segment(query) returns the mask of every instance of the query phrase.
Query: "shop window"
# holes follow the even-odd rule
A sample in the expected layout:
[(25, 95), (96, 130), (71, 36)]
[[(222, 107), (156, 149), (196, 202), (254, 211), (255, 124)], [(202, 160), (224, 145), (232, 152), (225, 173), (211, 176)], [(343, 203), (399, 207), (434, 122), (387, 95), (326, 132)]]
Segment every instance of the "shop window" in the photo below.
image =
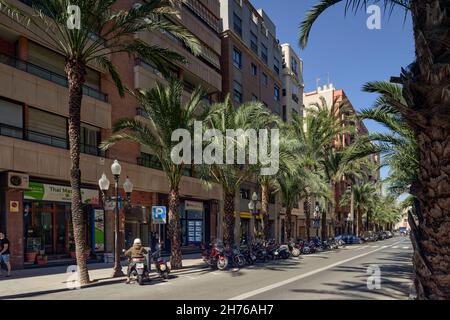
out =
[(0, 99), (0, 135), (6, 136), (23, 139), (23, 105), (19, 104)]
[(248, 189), (242, 188), (240, 189), (240, 193), (241, 199), (251, 200), (250, 199), (250, 190)]

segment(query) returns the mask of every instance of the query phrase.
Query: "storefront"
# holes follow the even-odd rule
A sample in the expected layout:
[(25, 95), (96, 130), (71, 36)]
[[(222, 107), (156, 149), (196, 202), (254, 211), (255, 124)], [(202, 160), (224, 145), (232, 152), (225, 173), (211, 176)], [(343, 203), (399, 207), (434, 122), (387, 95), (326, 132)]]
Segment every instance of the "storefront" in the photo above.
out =
[(206, 242), (206, 239), (210, 239), (209, 230), (209, 220), (209, 207), (202, 202), (198, 201), (186, 200), (181, 203), (180, 208), (180, 214), (182, 233), (182, 246), (187, 247), (199, 247), (202, 242)]
[[(30, 181), (29, 190), (23, 192), (23, 229), (25, 257), (25, 262), (32, 263), (32, 255), (26, 253), (40, 253), (54, 259), (64, 258), (69, 256), (71, 252), (74, 252), (75, 248), (71, 215), (71, 195), (72, 191), (70, 187), (66, 186)], [(99, 208), (99, 194), (97, 190), (93, 189), (82, 188), (83, 216), (86, 241), (92, 254), (105, 251), (104, 211)]]
[[(241, 243), (244, 239), (247, 243), (250, 239), (250, 235), (252, 231), (251, 228), (251, 214), (248, 212), (240, 212), (240, 235), (241, 235), (240, 239)], [(261, 214), (255, 216), (255, 224), (253, 232), (257, 237), (262, 236), (263, 232), (263, 224), (262, 215)]]

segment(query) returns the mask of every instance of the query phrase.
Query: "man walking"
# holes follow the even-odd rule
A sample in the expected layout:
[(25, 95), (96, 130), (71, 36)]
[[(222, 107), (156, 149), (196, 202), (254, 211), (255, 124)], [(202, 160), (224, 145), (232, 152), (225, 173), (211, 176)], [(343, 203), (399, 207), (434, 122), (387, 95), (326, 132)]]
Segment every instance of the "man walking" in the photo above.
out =
[[(0, 231), (0, 262), (6, 264), (7, 268), (7, 277), (9, 277), (11, 272), (10, 255), (9, 245), (9, 241), (6, 237), (5, 233)], [(0, 269), (0, 275), (2, 272), (0, 267)]]

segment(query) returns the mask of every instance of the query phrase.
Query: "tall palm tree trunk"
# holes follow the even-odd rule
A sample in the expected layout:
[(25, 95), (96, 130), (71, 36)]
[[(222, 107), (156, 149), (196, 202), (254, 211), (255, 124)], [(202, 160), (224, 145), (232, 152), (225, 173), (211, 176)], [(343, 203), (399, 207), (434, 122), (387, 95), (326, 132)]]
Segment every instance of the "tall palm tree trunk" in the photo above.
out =
[(293, 207), (289, 206), (286, 209), (286, 221), (285, 225), (286, 237), (285, 241), (289, 241), (291, 239), (292, 235), (292, 208)]
[(180, 239), (181, 231), (180, 219), (179, 210), (179, 192), (178, 187), (171, 187), (169, 194), (169, 234), (171, 241), (171, 252), (170, 263), (172, 269), (178, 269), (182, 268), (181, 237)]
[(420, 171), (418, 181), (412, 186), (411, 191), (419, 200), (418, 221), (417, 226), (412, 218), (410, 222), (412, 230), (411, 236), (414, 248), (414, 262), (416, 290), (418, 299), (450, 299), (450, 225), (449, 221), (450, 209), (450, 125), (448, 114), (450, 106), (450, 92), (448, 86), (450, 82), (450, 61), (448, 57), (450, 45), (450, 34), (447, 29), (450, 24), (450, 3), (446, 0), (411, 0), (411, 6), (416, 52), (416, 62), (411, 76), (403, 79), (404, 93), (409, 105), (413, 107), (412, 117), (407, 110), (400, 110), (405, 116), (414, 129), (419, 146), (420, 160)]
[(310, 238), (311, 217), (311, 209), (310, 211), (311, 205), (311, 201), (310, 196), (306, 196), (304, 203), (305, 225), (306, 223), (306, 237), (308, 241)]
[(69, 149), (71, 165), (70, 170), (70, 182), (72, 190), (71, 201), (71, 208), (76, 257), (80, 285), (84, 285), (90, 282), (85, 253), (87, 246), (86, 246), (84, 225), (82, 209), (81, 186), (80, 155), (80, 137), (81, 115), (82, 90), (85, 79), (86, 68), (84, 64), (75, 60), (71, 60), (66, 63), (65, 70), (68, 78), (69, 90), (69, 116), (68, 123)]
[(362, 235), (363, 231), (362, 211), (359, 208), (357, 211), (357, 224), (356, 231), (355, 235), (360, 236)]
[(267, 241), (270, 237), (269, 218), (269, 188), (267, 184), (262, 184), (261, 187), (261, 213), (263, 217), (264, 227), (264, 236)]
[(224, 221), (223, 240), (226, 245), (233, 245), (234, 241), (234, 226), (235, 218), (234, 214), (235, 204), (235, 191), (225, 191), (224, 198), (225, 199), (224, 204)]
[(321, 234), (322, 240), (326, 240), (328, 238), (327, 221), (327, 214), (326, 210), (324, 210), (322, 211), (321, 224), (321, 229), (322, 227)]

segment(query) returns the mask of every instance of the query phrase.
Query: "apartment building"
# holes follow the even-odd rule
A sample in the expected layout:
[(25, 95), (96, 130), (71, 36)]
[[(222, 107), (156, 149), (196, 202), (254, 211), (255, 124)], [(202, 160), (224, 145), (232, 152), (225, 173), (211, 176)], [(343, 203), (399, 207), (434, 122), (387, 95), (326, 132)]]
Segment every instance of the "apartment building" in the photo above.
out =
[[(2, 16), (0, 20), (0, 176), (0, 228), (5, 230), (11, 243), (11, 260), (14, 268), (20, 268), (33, 263), (33, 254), (39, 251), (51, 260), (68, 258), (74, 244), (70, 216), (69, 154), (67, 133), (68, 99), (67, 81), (64, 72), (64, 58), (52, 48), (41, 45), (32, 33)], [(151, 231), (158, 231), (151, 223), (151, 206), (167, 204), (168, 184), (159, 164), (149, 150), (134, 143), (122, 142), (106, 152), (99, 151), (98, 144), (111, 134), (112, 123), (121, 117), (146, 118), (136, 101), (129, 96), (121, 99), (109, 76), (90, 64), (86, 84), (83, 90), (81, 148), (82, 190), (85, 216), (86, 238), (93, 254), (101, 254), (113, 250), (113, 209), (109, 203), (102, 203), (98, 188), (98, 180), (103, 172), (113, 181), (110, 166), (114, 159), (118, 159), (122, 166), (121, 186), (127, 175), (134, 184), (130, 207), (121, 205), (120, 230), (123, 245), (139, 235), (148, 246)], [(208, 101), (214, 101), (222, 90), (222, 79), (220, 71), (221, 40), (220, 5), (218, 0), (180, 0), (176, 2), (179, 13), (174, 22), (185, 26), (201, 40), (202, 54), (196, 57), (181, 43), (170, 34), (143, 32), (135, 36), (141, 40), (179, 52), (190, 62), (186, 65), (173, 65), (173, 72), (184, 82), (186, 96), (200, 83), (209, 93)], [(207, 241), (217, 236), (219, 223), (218, 214), (222, 193), (218, 185), (206, 191), (189, 167), (182, 180), (180, 190), (184, 248), (196, 248), (201, 241)], [(113, 59), (127, 87), (149, 89), (158, 81), (165, 83), (159, 71), (147, 61), (122, 55), (114, 55)], [(129, 8), (135, 1), (123, 0), (117, 2), (117, 8)], [(21, 1), (11, 1), (25, 11), (32, 9)], [(164, 226), (161, 237), (166, 238), (166, 231)]]
[[(223, 31), (221, 35), (222, 45), (221, 65), (223, 98), (228, 93), (235, 107), (247, 101), (260, 101), (275, 114), (281, 116), (282, 104), (282, 92), (283, 84), (281, 79), (282, 65), (282, 58), (281, 47), (276, 35), (276, 28), (274, 24), (262, 9), (256, 9), (249, 0), (220, 0), (220, 14), (223, 25)], [(251, 217), (248, 207), (249, 200), (254, 191), (260, 195), (260, 190), (255, 182), (244, 182), (236, 196), (236, 210), (235, 235), (237, 241), (251, 233)], [(279, 205), (274, 196), (271, 196), (271, 203), (269, 207), (270, 217), (270, 226), (272, 237), (280, 238)], [(261, 226), (261, 216), (256, 216), (257, 231)]]
[(276, 114), (281, 115), (281, 93), (282, 89), (281, 72), (281, 47), (276, 36), (276, 28), (274, 24), (262, 9), (256, 10), (248, 0), (221, 0), (221, 17), (223, 22), (222, 43), (222, 62), (223, 90), (224, 94), (230, 93), (233, 102), (238, 105), (245, 101), (261, 101)]
[[(317, 90), (303, 94), (305, 95), (303, 99), (306, 110), (311, 104), (317, 104), (322, 105), (321, 98), (325, 99), (326, 105), (329, 107), (334, 105), (336, 108), (338, 117), (342, 117), (344, 124), (351, 124), (346, 121), (347, 115), (353, 115), (357, 112), (343, 89), (336, 89), (333, 84), (329, 84), (317, 88)], [(339, 204), (344, 193), (351, 184), (356, 183), (362, 183), (368, 181), (352, 181), (348, 178), (343, 178), (340, 182), (336, 183), (334, 197), (336, 205), (335, 208), (336, 219), (334, 227), (331, 221), (331, 217), (327, 217), (328, 232), (334, 229), (335, 233), (340, 234), (345, 232), (346, 228), (347, 220), (346, 220), (350, 212), (350, 208), (341, 206)], [(336, 148), (342, 148), (348, 146), (354, 142), (357, 136), (366, 135), (369, 133), (367, 128), (362, 121), (358, 121), (355, 123), (350, 123), (356, 126), (356, 133), (344, 133), (336, 137), (334, 144)], [(379, 169), (375, 172), (375, 176), (369, 176), (366, 180), (378, 181), (380, 177)], [(380, 155), (378, 154), (371, 157), (372, 161), (379, 166), (380, 162)], [(346, 112), (344, 113), (340, 106), (346, 106)]]
[(303, 75), (303, 61), (298, 56), (290, 44), (286, 43), (281, 46), (282, 50), (282, 80), (283, 84), (282, 97), (282, 107), (281, 118), (286, 122), (292, 119), (293, 115), (303, 115), (304, 110), (303, 101), (304, 84)]

